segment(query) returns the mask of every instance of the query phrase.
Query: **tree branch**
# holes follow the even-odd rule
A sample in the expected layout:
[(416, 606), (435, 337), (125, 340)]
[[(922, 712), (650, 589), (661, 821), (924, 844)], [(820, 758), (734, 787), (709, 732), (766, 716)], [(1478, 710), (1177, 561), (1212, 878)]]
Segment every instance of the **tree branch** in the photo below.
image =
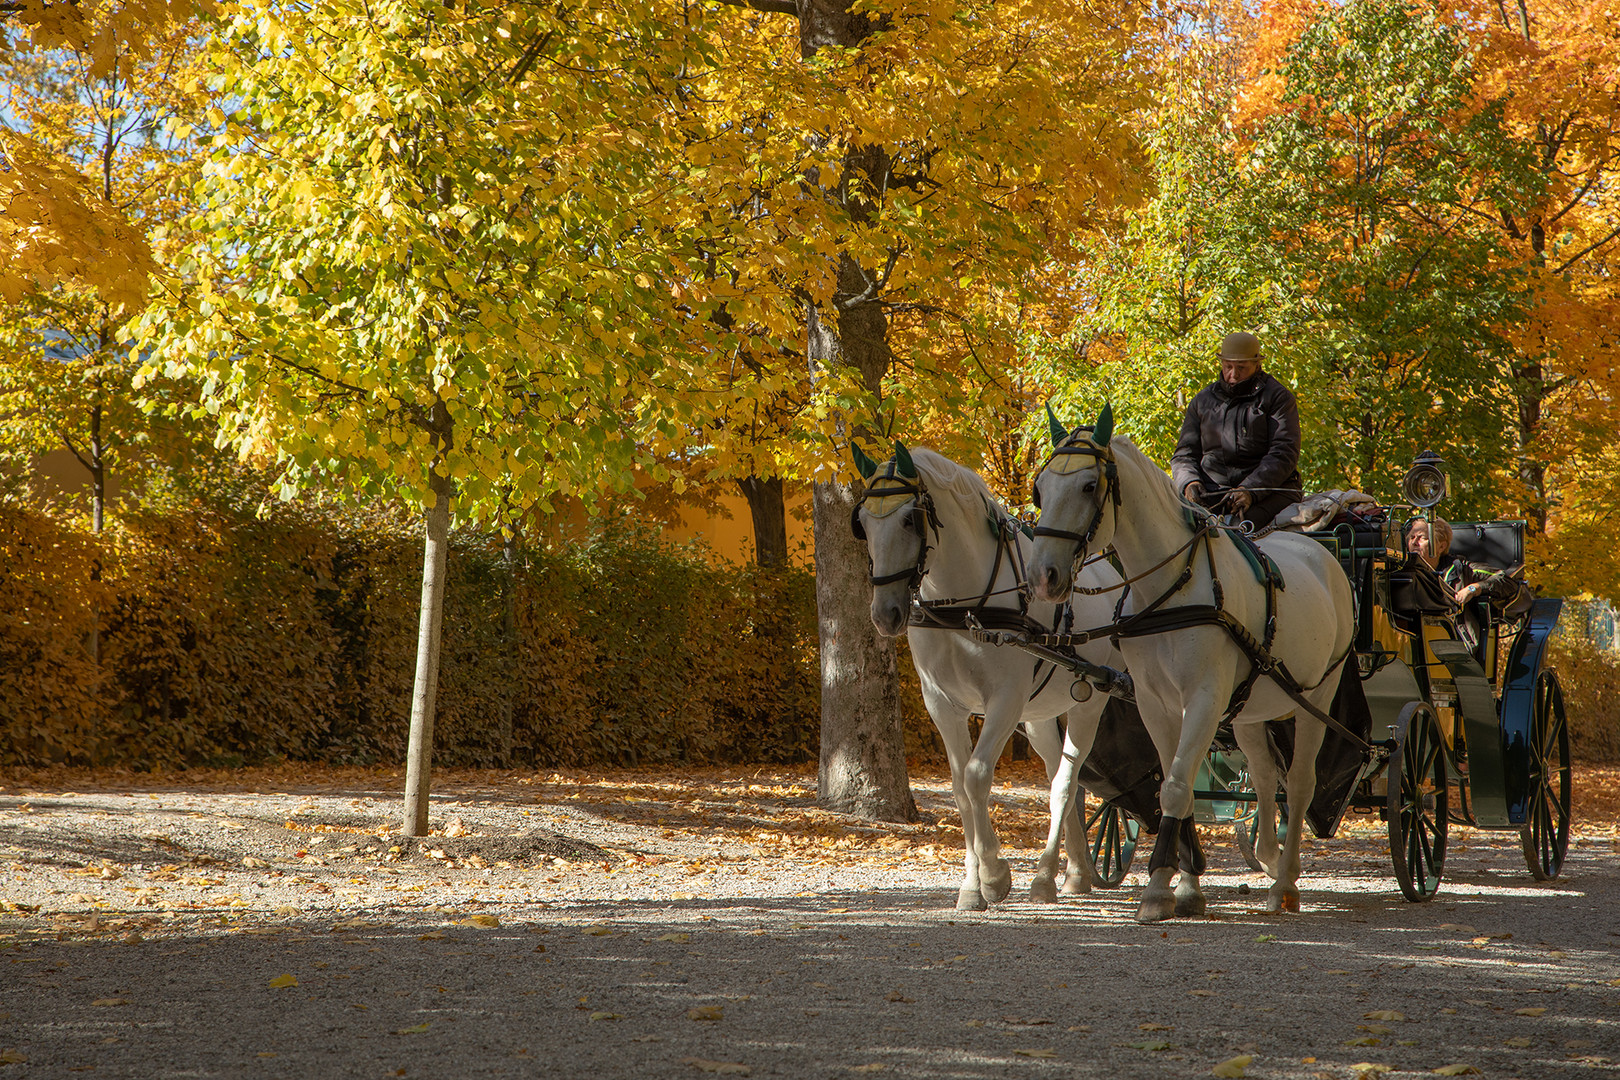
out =
[(729, 6), (749, 9), (769, 13), (774, 13), (798, 16), (799, 12), (797, 5), (793, 0), (715, 0), (716, 2)]

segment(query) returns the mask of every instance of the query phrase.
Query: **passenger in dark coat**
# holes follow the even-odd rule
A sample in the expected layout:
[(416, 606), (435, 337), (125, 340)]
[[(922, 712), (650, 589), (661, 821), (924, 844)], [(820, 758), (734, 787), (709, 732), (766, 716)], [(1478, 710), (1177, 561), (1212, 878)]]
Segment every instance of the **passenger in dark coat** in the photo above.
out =
[(1234, 332), (1224, 339), (1220, 351), (1221, 377), (1201, 391), (1188, 406), (1170, 471), (1177, 489), (1189, 501), (1217, 511), (1234, 513), (1259, 528), (1269, 524), (1280, 510), (1303, 497), (1298, 467), (1302, 439), (1295, 398), (1291, 390), (1263, 370), (1259, 339), (1247, 332)]

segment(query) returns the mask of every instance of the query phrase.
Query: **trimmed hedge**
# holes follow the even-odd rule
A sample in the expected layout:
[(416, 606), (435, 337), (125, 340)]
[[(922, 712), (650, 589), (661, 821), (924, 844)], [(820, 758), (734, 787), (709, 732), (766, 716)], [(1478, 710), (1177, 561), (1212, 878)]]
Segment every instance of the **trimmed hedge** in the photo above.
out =
[[(214, 490), (155, 489), (120, 509), (115, 526), (95, 539), (64, 517), (0, 497), (0, 765), (115, 764), (146, 768), (291, 759), (365, 763), (401, 761), (407, 736), (420, 591), (421, 545), (419, 526), (396, 514), (299, 502), (256, 511), (246, 482), (227, 478)], [(498, 538), (463, 532), (452, 539), (435, 738), (436, 763), (473, 766), (565, 766), (684, 762), (784, 762), (814, 759), (820, 725), (813, 581), (807, 573), (713, 564), (699, 549), (663, 546), (651, 534), (611, 530), (579, 543), (505, 549)], [(91, 632), (99, 621), (99, 665), (92, 655)]]

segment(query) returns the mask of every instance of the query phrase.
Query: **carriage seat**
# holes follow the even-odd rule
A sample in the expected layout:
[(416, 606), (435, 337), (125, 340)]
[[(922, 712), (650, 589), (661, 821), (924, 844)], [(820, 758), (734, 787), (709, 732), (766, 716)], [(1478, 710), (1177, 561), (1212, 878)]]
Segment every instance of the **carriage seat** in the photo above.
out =
[(1452, 554), (1478, 567), (1499, 571), (1511, 571), (1522, 567), (1524, 560), (1524, 536), (1526, 525), (1525, 520), (1499, 520), (1479, 523), (1451, 522), (1453, 534), (1450, 550)]

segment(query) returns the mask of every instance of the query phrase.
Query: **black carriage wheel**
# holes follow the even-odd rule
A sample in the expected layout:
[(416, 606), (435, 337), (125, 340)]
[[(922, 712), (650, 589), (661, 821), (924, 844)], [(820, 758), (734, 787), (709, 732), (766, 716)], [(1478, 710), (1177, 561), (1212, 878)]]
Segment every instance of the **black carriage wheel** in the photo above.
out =
[(1103, 802), (1095, 811), (1088, 814), (1085, 822), (1086, 840), (1093, 864), (1096, 885), (1106, 888), (1117, 887), (1124, 879), (1132, 863), (1140, 828), (1137, 821), (1112, 802)]
[(1568, 729), (1561, 688), (1554, 672), (1544, 670), (1538, 678), (1533, 701), (1528, 787), (1529, 797), (1527, 820), (1520, 828), (1521, 842), (1528, 869), (1537, 881), (1551, 881), (1559, 876), (1567, 850), (1571, 817), (1571, 767)]
[(1441, 883), (1447, 836), (1449, 791), (1444, 743), (1433, 711), (1423, 702), (1408, 703), (1397, 721), (1397, 741), (1388, 766), (1388, 792), (1387, 815), (1391, 855), (1397, 881), (1406, 900), (1420, 902), (1432, 898)]
[[(1251, 805), (1250, 812), (1234, 821), (1234, 838), (1240, 853), (1246, 864), (1253, 872), (1264, 872), (1264, 867), (1257, 858), (1256, 851), (1259, 818), (1258, 803)], [(1276, 831), (1280, 843), (1285, 837), (1289, 822), (1286, 804), (1279, 802), (1275, 804), (1276, 810)]]

